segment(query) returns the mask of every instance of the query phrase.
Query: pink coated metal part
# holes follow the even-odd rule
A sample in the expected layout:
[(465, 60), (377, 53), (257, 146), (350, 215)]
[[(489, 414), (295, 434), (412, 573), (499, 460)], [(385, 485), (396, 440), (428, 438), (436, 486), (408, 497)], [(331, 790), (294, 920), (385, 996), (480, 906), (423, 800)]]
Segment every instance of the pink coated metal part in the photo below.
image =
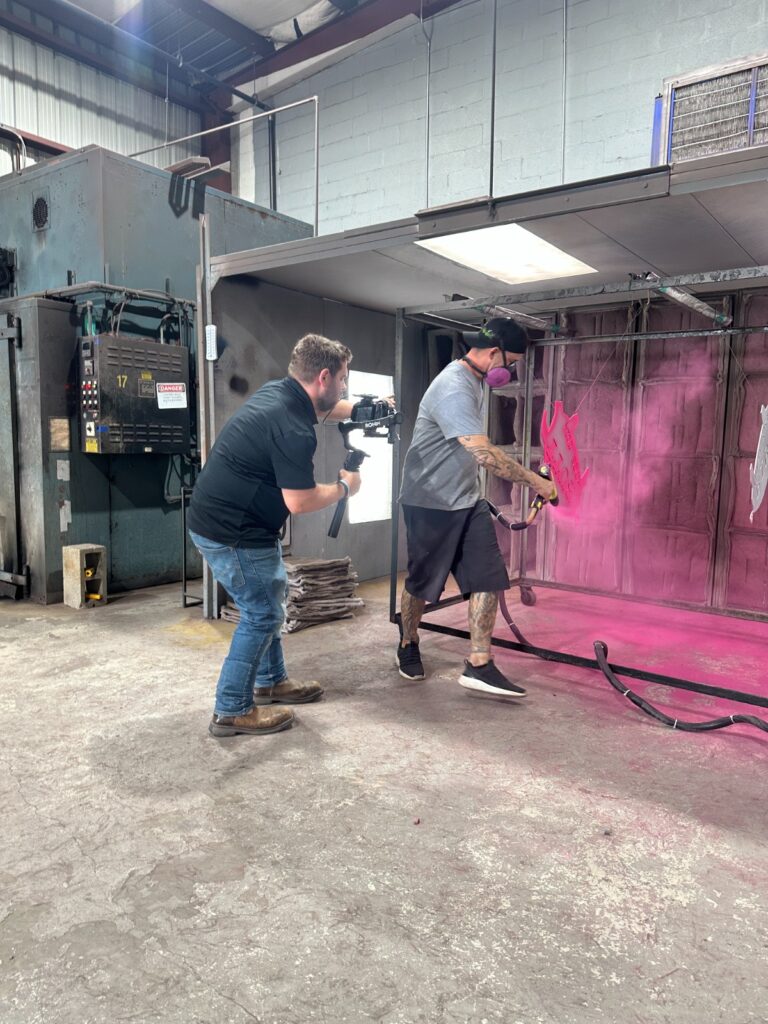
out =
[(550, 423), (545, 409), (542, 416), (541, 429), (541, 437), (543, 448), (543, 461), (549, 468), (559, 496), (560, 502), (556, 509), (568, 515), (577, 515), (582, 495), (589, 473), (589, 468), (581, 472), (578, 449), (575, 434), (578, 423), (578, 412), (570, 417), (566, 415), (561, 401), (554, 402), (554, 412)]

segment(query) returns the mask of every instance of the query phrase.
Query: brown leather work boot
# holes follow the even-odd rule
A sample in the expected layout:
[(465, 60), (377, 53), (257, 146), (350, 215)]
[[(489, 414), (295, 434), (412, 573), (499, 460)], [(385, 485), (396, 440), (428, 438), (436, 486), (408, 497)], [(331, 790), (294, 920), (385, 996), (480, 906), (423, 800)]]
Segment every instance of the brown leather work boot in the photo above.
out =
[(270, 688), (257, 688), (254, 692), (254, 705), (265, 705), (274, 703), (289, 704), (302, 704), (311, 702), (320, 698), (324, 691), (316, 682), (312, 681), (302, 683), (286, 679)]
[(234, 717), (225, 717), (214, 714), (209, 725), (209, 733), (215, 737), (226, 737), (241, 734), (248, 734), (259, 735), (277, 732), (290, 727), (294, 719), (293, 712), (287, 709), (268, 709), (254, 707), (246, 714)]

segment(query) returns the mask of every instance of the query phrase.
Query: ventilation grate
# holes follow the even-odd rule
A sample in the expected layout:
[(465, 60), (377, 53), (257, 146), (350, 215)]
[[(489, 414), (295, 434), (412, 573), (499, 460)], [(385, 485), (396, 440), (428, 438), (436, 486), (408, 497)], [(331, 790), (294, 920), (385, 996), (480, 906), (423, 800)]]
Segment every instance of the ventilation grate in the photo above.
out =
[(153, 347), (141, 350), (136, 350), (126, 347), (111, 345), (107, 346), (107, 361), (110, 367), (131, 368), (157, 370), (181, 371), (183, 366), (184, 350), (179, 346), (162, 346), (157, 343), (152, 343)]
[[(669, 154), (671, 162), (694, 159), (719, 153), (742, 149), (753, 144), (756, 106), (756, 69), (747, 69), (712, 79), (677, 87), (673, 92), (672, 125)], [(763, 119), (768, 130), (768, 69), (760, 68), (766, 76)]]
[(116, 444), (155, 444), (176, 443), (181, 444), (184, 440), (184, 430), (179, 425), (151, 424), (130, 424), (114, 425), (110, 427), (110, 441)]

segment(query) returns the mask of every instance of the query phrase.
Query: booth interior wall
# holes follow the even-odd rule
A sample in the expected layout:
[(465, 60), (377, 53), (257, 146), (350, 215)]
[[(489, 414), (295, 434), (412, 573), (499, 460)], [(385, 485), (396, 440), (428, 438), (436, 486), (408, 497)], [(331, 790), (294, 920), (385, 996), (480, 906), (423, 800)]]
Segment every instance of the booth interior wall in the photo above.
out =
[[(517, 404), (543, 395), (548, 409), (561, 399), (568, 414), (579, 413), (578, 439), (581, 467), (589, 467), (590, 477), (577, 518), (552, 512), (534, 528), (506, 540), (510, 574), (591, 592), (613, 594), (667, 603), (762, 615), (768, 613), (768, 513), (764, 506), (750, 524), (749, 464), (754, 461), (760, 426), (760, 405), (768, 403), (768, 345), (765, 334), (633, 339), (579, 343), (578, 337), (695, 330), (701, 317), (663, 301), (647, 304), (628, 319), (627, 307), (571, 315), (576, 338), (543, 351), (553, 353), (550, 366), (537, 367), (528, 397), (523, 388), (492, 400), (512, 407), (511, 453), (523, 457), (523, 438), (518, 435), (523, 415)], [(767, 321), (768, 297), (756, 294), (746, 303), (733, 296), (739, 322), (759, 325)], [(539, 408), (531, 416), (530, 463), (536, 469), (542, 457)], [(495, 501), (507, 486), (492, 480), (488, 493)], [(504, 418), (498, 411), (490, 422), (498, 431)]]
[[(760, 407), (768, 404), (768, 336), (764, 332), (733, 336), (728, 395), (728, 412), (723, 462), (720, 515), (718, 526), (718, 559), (715, 578), (715, 598), (722, 606), (739, 610), (768, 612), (768, 502), (764, 501), (751, 523), (749, 517), (751, 506), (749, 468), (754, 461), (761, 427)], [(742, 319), (748, 325), (768, 324), (768, 294), (752, 293), (742, 304)]]
[[(578, 525), (567, 521), (547, 523), (551, 534), (541, 546), (539, 562), (547, 578), (585, 588), (622, 593), (622, 569), (625, 540), (617, 524), (623, 521), (630, 425), (631, 394), (630, 387), (632, 347), (629, 342), (616, 342), (561, 346), (556, 349), (554, 397), (560, 399), (569, 415), (579, 409), (578, 437), (582, 464), (590, 467), (591, 481), (585, 493)], [(573, 318), (574, 329), (585, 336), (620, 335), (628, 330), (626, 308), (582, 314)]]

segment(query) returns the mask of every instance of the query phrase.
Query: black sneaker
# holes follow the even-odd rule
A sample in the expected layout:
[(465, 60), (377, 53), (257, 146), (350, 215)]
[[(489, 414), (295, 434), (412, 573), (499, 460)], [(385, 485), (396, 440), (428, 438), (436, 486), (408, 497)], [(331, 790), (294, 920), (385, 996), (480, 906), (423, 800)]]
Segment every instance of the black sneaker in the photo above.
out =
[(510, 697), (521, 698), (527, 696), (527, 691), (522, 687), (508, 680), (495, 665), (492, 659), (482, 666), (473, 666), (469, 661), (465, 661), (464, 671), (459, 680), (460, 685), (469, 689)]
[(425, 678), (424, 668), (420, 657), (419, 646), (418, 642), (410, 642), (404, 646), (398, 644), (397, 657), (397, 663), (400, 675), (405, 678), (411, 680), (421, 680)]

